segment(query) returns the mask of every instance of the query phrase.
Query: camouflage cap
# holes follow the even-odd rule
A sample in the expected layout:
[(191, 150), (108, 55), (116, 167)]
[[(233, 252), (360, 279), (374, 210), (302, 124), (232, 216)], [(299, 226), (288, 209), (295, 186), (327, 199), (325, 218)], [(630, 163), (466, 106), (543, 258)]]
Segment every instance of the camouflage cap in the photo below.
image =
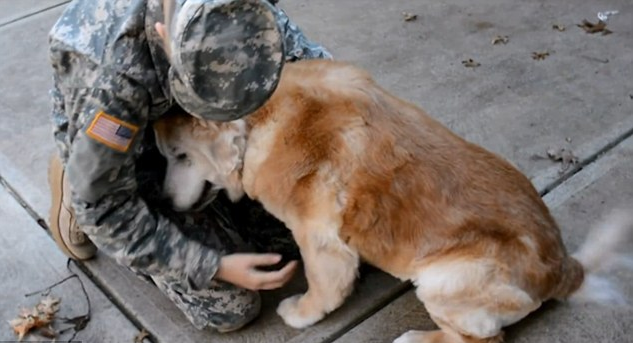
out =
[(172, 95), (185, 110), (204, 119), (226, 121), (237, 119), (256, 110), (270, 97), (277, 86), (284, 61), (283, 37), (274, 15), (274, 9), (266, 0), (174, 0), (173, 4), (174, 8), (167, 14), (172, 67), (169, 76)]

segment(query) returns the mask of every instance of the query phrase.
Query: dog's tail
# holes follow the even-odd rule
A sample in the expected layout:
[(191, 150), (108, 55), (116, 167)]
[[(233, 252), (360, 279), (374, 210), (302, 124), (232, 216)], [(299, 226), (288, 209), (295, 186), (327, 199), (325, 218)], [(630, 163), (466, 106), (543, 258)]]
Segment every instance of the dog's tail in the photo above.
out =
[(569, 300), (573, 302), (593, 302), (609, 304), (625, 304), (626, 300), (614, 284), (606, 278), (596, 275), (617, 266), (623, 266), (633, 269), (633, 260), (623, 249), (630, 244), (633, 237), (633, 209), (627, 211), (623, 210), (615, 210), (601, 222), (590, 230), (584, 242), (579, 249), (572, 257), (582, 265), (585, 274), (584, 280), (578, 289), (571, 294)]

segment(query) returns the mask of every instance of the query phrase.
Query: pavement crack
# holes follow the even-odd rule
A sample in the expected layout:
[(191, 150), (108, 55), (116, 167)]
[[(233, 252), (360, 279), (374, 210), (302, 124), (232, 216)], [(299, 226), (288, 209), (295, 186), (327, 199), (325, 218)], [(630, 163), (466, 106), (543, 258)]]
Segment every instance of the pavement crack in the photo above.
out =
[[(96, 288), (100, 290), (103, 295), (133, 324), (139, 331), (144, 329), (147, 330), (145, 327), (133, 312), (121, 300), (111, 293), (111, 292), (103, 283), (99, 278), (95, 276), (92, 270), (81, 261), (73, 261), (74, 265), (83, 272), (86, 277), (91, 281)], [(155, 343), (155, 333), (149, 332), (150, 335), (144, 338), (143, 343)]]
[(566, 172), (560, 177), (545, 186), (539, 193), (543, 197), (549, 193), (589, 165), (600, 159), (603, 155), (607, 153), (627, 139), (633, 136), (633, 127), (618, 136), (607, 144), (590, 155), (586, 158), (579, 161), (573, 168)]
[(68, 0), (63, 2), (38, 10), (34, 12), (23, 15), (3, 23), (0, 23), (0, 28), (6, 26), (24, 19), (38, 14), (47, 11), (64, 5), (70, 2), (72, 0)]
[(14, 198), (19, 204), (37, 223), (41, 227), (48, 232), (48, 226), (45, 220), (39, 216), (39, 215), (28, 203), (17, 191), (14, 187), (12, 187), (6, 179), (0, 175), (0, 185), (8, 192), (10, 196)]
[(395, 291), (387, 296), (368, 310), (347, 325), (343, 327), (324, 338), (323, 343), (332, 343), (334, 342), (346, 334), (366, 320), (395, 301), (406, 293), (413, 289), (413, 285), (408, 282), (403, 282)]
[[(125, 305), (114, 296), (110, 292), (100, 281), (99, 279), (95, 277), (91, 270), (80, 261), (73, 261), (74, 265), (78, 267), (86, 276), (106, 297), (137, 329), (141, 330), (143, 327), (137, 318), (127, 309)], [(6, 190), (8, 194), (16, 200), (19, 204), (44, 230), (49, 231), (46, 221), (38, 215), (38, 214), (6, 179), (0, 175), (0, 185)], [(142, 342), (152, 342), (154, 341), (147, 336)]]

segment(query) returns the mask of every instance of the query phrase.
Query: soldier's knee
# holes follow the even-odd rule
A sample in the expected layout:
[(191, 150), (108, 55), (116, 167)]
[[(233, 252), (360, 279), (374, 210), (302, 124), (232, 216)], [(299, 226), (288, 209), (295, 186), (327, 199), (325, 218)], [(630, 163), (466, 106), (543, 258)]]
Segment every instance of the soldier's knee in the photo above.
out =
[(242, 290), (236, 294), (233, 294), (231, 303), (225, 308), (226, 312), (221, 314), (220, 314), (211, 320), (211, 326), (215, 328), (218, 332), (225, 333), (235, 331), (240, 329), (254, 320), (259, 315), (261, 308), (261, 298), (258, 292)]

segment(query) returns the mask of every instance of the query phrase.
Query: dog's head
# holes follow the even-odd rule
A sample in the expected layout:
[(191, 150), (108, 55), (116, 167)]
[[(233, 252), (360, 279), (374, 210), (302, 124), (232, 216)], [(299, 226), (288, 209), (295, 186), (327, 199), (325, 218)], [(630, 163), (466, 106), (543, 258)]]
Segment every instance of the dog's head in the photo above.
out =
[(167, 169), (164, 183), (163, 192), (172, 202), (175, 209), (181, 211), (192, 209), (201, 209), (210, 203), (215, 197), (220, 189), (225, 189), (230, 199), (234, 201), (238, 200), (243, 194), (241, 179), (242, 160), (246, 143), (246, 124), (242, 119), (230, 122), (214, 122), (196, 118), (184, 113), (169, 114), (159, 120), (153, 125), (158, 149), (167, 160)]

